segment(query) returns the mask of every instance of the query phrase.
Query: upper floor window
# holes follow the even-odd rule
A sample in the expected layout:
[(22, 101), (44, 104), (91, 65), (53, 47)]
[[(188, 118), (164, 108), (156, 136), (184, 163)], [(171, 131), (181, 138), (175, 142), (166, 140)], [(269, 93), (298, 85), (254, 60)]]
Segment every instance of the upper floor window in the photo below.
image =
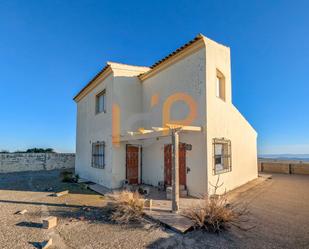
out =
[(92, 167), (97, 168), (103, 169), (105, 166), (105, 143), (103, 142), (94, 142), (96, 143), (92, 143)]
[(103, 91), (96, 95), (96, 114), (103, 112), (106, 112), (106, 108), (105, 110), (106, 104), (106, 90), (103, 90)]
[(216, 78), (216, 95), (217, 97), (223, 99), (221, 100), (225, 100), (225, 78), (223, 74), (218, 70), (217, 69)]
[(231, 158), (231, 141), (223, 138), (221, 139), (214, 139), (213, 141), (214, 159), (214, 166), (213, 171), (215, 175), (218, 174), (226, 172), (231, 171), (232, 167)]

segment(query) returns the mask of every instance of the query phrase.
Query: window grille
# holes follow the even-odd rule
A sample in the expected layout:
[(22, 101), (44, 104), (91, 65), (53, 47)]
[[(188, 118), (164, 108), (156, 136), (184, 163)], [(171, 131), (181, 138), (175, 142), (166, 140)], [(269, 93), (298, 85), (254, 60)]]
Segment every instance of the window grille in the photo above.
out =
[(96, 143), (92, 143), (92, 166), (93, 168), (97, 168), (104, 169), (105, 165), (105, 143), (103, 142), (94, 142)]
[(231, 141), (224, 138), (220, 139), (216, 138), (214, 139), (213, 140), (213, 174), (216, 175), (222, 173), (228, 172), (232, 170), (231, 146)]

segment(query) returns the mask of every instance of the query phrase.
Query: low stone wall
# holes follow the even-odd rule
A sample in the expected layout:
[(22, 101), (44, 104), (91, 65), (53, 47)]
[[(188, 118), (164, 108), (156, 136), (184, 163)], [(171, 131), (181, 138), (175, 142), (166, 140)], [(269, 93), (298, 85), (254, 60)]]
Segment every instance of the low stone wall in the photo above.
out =
[(258, 168), (259, 172), (274, 173), (295, 174), (302, 174), (309, 175), (309, 164), (308, 162), (294, 161), (286, 161), (288, 162), (282, 161), (277, 161), (263, 160), (259, 159)]
[(4, 153), (0, 155), (0, 173), (18, 172), (25, 171), (53, 170), (54, 169), (65, 169), (74, 168), (75, 162), (75, 154), (71, 153)]

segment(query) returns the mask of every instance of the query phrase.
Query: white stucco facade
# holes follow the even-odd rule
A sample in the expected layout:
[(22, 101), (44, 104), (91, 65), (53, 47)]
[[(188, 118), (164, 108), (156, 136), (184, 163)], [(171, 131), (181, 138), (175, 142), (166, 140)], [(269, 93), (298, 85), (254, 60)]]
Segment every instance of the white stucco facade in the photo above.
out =
[[(229, 48), (210, 40), (203, 36), (199, 37), (176, 53), (166, 58), (153, 68), (131, 66), (115, 63), (111, 63), (88, 84), (75, 98), (77, 105), (76, 171), (80, 176), (109, 188), (118, 188), (126, 178), (127, 163), (126, 158), (126, 146), (130, 144), (138, 146), (139, 150), (138, 182), (157, 186), (160, 181), (164, 181), (164, 146), (171, 143), (171, 136), (161, 136), (138, 139), (122, 140), (118, 144), (113, 143), (115, 135), (115, 119), (119, 127), (118, 135), (121, 137), (129, 131), (136, 131), (140, 128), (149, 129), (153, 127), (163, 127), (168, 123), (177, 123), (201, 127), (202, 132), (180, 132), (180, 142), (191, 145), (191, 150), (186, 151), (186, 185), (189, 195), (196, 196), (201, 196), (211, 191), (210, 183), (214, 183), (219, 175), (224, 184), (224, 189), (230, 190), (247, 182), (257, 177), (257, 167), (256, 132), (232, 104), (230, 62), (230, 52)], [(213, 172), (214, 159), (213, 154), (213, 138), (224, 138), (231, 140), (232, 160), (232, 167), (230, 171), (215, 176)], [(98, 141), (105, 141), (105, 166), (103, 170), (92, 167), (92, 143)], [(216, 97), (215, 81), (217, 69), (225, 76), (225, 101)], [(106, 113), (95, 114), (95, 95), (104, 89), (106, 90)], [(119, 118), (115, 118), (114, 106), (119, 110)]]

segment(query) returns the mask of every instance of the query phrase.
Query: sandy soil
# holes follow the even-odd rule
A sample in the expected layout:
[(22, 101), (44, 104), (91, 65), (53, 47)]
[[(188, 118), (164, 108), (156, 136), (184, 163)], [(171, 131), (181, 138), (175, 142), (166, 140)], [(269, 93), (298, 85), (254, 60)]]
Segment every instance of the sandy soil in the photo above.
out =
[[(251, 212), (249, 226), (255, 226), (249, 231), (240, 231), (235, 228), (219, 235), (196, 231), (181, 235), (147, 221), (139, 226), (122, 226), (110, 223), (106, 213), (106, 201), (103, 197), (83, 188), (77, 184), (63, 183), (59, 181), (59, 171), (51, 171), (47, 172), (30, 172), (6, 174), (0, 174), (0, 248), (38, 248), (40, 242), (49, 238), (53, 239), (53, 248), (83, 248), (87, 249), (106, 248), (224, 248), (309, 248), (309, 176), (285, 175), (275, 174), (273, 178), (247, 191), (240, 196), (241, 201), (249, 202)], [(58, 227), (48, 230), (41, 229), (42, 219), (50, 215), (58, 217)], [(71, 194), (61, 197), (51, 197), (50, 188), (54, 191), (69, 189)], [(13, 214), (21, 209), (27, 209), (28, 213), (21, 215)]]

